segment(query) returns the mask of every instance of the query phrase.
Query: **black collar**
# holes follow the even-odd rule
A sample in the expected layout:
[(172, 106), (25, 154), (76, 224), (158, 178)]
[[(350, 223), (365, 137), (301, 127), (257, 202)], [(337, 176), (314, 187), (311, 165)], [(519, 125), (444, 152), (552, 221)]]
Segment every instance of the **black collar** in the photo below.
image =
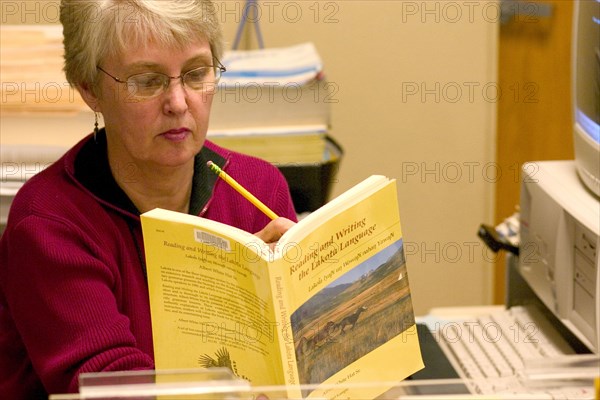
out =
[[(95, 195), (101, 199), (121, 209), (136, 215), (140, 215), (139, 211), (114, 179), (108, 161), (106, 136), (104, 128), (97, 133), (95, 141), (92, 137), (82, 147), (75, 160), (75, 176), (78, 181)], [(217, 178), (216, 174), (210, 170), (206, 163), (209, 159), (222, 168), (226, 162), (225, 158), (204, 146), (200, 152), (195, 156), (193, 181), (189, 213), (198, 216), (211, 197)], [(127, 175), (129, 171), (119, 171)]]

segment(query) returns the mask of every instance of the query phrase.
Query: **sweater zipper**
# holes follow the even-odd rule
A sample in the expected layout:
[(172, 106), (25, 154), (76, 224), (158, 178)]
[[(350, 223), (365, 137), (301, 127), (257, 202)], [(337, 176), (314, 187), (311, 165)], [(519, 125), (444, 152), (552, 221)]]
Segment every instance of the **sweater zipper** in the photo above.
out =
[[(199, 214), (201, 217), (206, 213), (214, 197), (214, 190), (213, 192), (208, 200), (204, 206)], [(228, 166), (229, 162), (229, 158), (225, 158), (225, 163), (222, 168), (224, 171), (227, 166)], [(215, 189), (216, 187), (216, 182), (215, 184)]]
[(147, 283), (148, 279), (147, 272), (144, 255), (143, 255), (136, 236), (135, 232), (135, 228), (129, 219), (128, 221), (127, 219), (127, 224), (134, 244), (140, 265), (142, 269), (142, 272)]

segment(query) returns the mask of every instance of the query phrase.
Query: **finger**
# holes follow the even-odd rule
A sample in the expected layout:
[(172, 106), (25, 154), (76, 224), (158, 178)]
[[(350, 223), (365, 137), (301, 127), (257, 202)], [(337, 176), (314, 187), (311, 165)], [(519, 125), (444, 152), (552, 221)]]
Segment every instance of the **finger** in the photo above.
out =
[(280, 239), (283, 234), (290, 228), (294, 225), (294, 222), (286, 218), (280, 217), (268, 223), (261, 231), (254, 234), (267, 243), (271, 243), (275, 242)]

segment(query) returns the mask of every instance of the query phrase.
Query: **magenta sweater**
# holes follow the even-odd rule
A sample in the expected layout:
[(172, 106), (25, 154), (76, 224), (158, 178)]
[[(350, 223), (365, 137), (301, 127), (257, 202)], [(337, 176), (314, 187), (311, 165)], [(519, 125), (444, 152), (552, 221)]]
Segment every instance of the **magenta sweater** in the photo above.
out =
[[(12, 205), (7, 227), (0, 242), (0, 398), (12, 400), (42, 398), (47, 399), (47, 393), (78, 392), (78, 375), (83, 372), (153, 369), (153, 349), (143, 245), (138, 212), (106, 171), (105, 149), (88, 137), (69, 151), (58, 161), (29, 180), (18, 193)], [(262, 229), (269, 219), (205, 167), (206, 158), (211, 158), (279, 215), (295, 220), (295, 215), (286, 181), (276, 168), (266, 162), (226, 150), (208, 142), (196, 159), (196, 167), (190, 212), (238, 227), (252, 233)]]

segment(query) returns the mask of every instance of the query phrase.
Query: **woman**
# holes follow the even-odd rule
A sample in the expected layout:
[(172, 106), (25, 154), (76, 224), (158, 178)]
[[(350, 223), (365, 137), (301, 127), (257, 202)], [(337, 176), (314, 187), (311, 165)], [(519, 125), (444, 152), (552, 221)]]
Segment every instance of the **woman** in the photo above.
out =
[[(222, 149), (206, 140), (210, 108), (216, 84), (221, 72), (222, 38), (216, 14), (208, 0), (157, 1), (139, 0), (82, 1), (62, 0), (61, 13), (64, 35), (66, 77), (94, 112), (102, 114), (105, 127), (89, 135), (46, 170), (36, 175), (21, 189), (13, 202), (8, 222), (0, 244), (0, 393), (6, 399), (47, 398), (47, 393), (78, 391), (78, 375), (82, 372), (153, 369), (153, 347), (139, 214), (157, 207), (190, 213), (226, 223), (256, 234), (267, 242), (274, 242), (292, 225), (295, 215), (286, 182), (280, 173), (267, 162)], [(207, 168), (208, 159), (220, 166), (282, 217), (272, 222)]]

